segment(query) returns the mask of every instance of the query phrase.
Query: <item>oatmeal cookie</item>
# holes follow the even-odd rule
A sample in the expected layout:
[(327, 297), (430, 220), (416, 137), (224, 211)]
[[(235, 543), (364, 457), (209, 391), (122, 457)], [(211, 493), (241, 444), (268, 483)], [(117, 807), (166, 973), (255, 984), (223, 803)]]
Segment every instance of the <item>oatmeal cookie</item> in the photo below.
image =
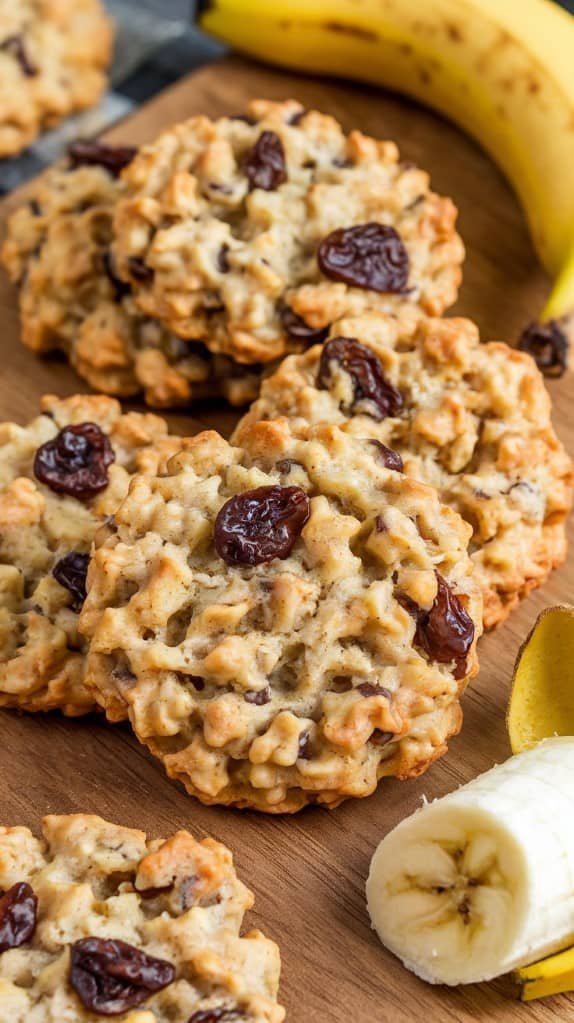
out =
[(467, 319), (420, 319), (404, 312), (397, 318), (372, 315), (345, 319), (333, 325), (329, 342), (286, 360), (265, 384), (261, 396), (234, 433), (238, 443), (255, 421), (287, 416), (295, 434), (304, 436), (309, 425), (327, 421), (354, 435), (370, 437), (392, 449), (407, 474), (436, 488), (444, 501), (456, 509), (474, 529), (470, 549), (484, 597), (484, 626), (493, 627), (504, 619), (521, 598), (545, 581), (551, 570), (566, 558), (565, 521), (572, 499), (572, 464), (552, 428), (550, 399), (534, 360), (500, 342), (480, 343), (478, 329)]
[(253, 895), (237, 877), (229, 849), (209, 837), (199, 841), (186, 831), (178, 831), (168, 839), (149, 840), (143, 832), (114, 825), (94, 815), (46, 816), (41, 840), (24, 827), (0, 827), (0, 1023), (103, 1023), (112, 1016), (121, 1023), (212, 1023), (242, 1019), (249, 1023), (282, 1023), (285, 1013), (277, 1001), (280, 961), (278, 947), (257, 930), (240, 935), (245, 914), (253, 905)]
[(204, 802), (253, 807), (268, 812), (294, 812), (310, 801), (333, 807), (346, 798), (370, 795), (382, 775), (415, 776), (446, 751), (446, 740), (461, 727), (459, 693), (477, 669), (475, 645), (483, 608), (466, 549), (471, 530), (432, 490), (387, 467), (378, 446), (326, 425), (310, 431), (305, 441), (292, 436), (286, 420), (255, 424), (239, 450), (211, 431), (186, 440), (162, 477), (137, 477), (115, 517), (114, 532), (102, 530), (89, 573), (89, 592), (81, 617), (81, 629), (91, 637), (88, 678), (111, 721), (128, 713), (137, 737), (162, 761), (168, 773)]
[(69, 166), (52, 169), (39, 179), (25, 204), (11, 216), (1, 258), (12, 280), (18, 287), (23, 344), (39, 354), (61, 349), (82, 378), (98, 391), (117, 396), (131, 396), (143, 392), (146, 402), (153, 407), (181, 406), (205, 397), (221, 396), (234, 405), (246, 405), (257, 396), (261, 373), (260, 366), (241, 367), (225, 355), (213, 355), (202, 344), (184, 341), (139, 312), (127, 287), (116, 276), (110, 251), (113, 213), (123, 187), (119, 179), (120, 170), (134, 157), (134, 149), (104, 146), (94, 143), (78, 143), (71, 148)]
[(106, 68), (111, 58), (113, 35), (111, 20), (106, 16), (100, 0), (0, 0), (0, 158), (20, 153), (43, 130), (52, 127), (68, 115), (96, 104), (106, 87)]
[(85, 577), (94, 534), (104, 518), (112, 514), (125, 495), (132, 472), (156, 472), (163, 461), (177, 449), (178, 439), (167, 435), (167, 424), (154, 414), (122, 413), (119, 404), (110, 398), (78, 396), (62, 400), (49, 396), (42, 400), (42, 413), (25, 428), (11, 423), (0, 424), (0, 706), (10, 706), (32, 711), (59, 709), (69, 715), (78, 715), (93, 709), (94, 702), (84, 685), (85, 641), (78, 633), (78, 613), (85, 595)]
[(456, 300), (464, 251), (455, 229), (456, 210), (451, 200), (430, 192), (428, 174), (400, 161), (395, 143), (377, 141), (354, 130), (347, 136), (334, 118), (303, 109), (298, 102), (253, 101), (245, 116), (222, 118), (214, 122), (201, 115), (171, 128), (142, 150), (122, 175), (129, 193), (117, 206), (114, 252), (119, 277), (130, 283), (143, 313), (162, 321), (179, 336), (202, 341), (213, 351), (227, 354), (241, 362), (269, 362), (292, 348), (321, 339), (334, 319), (370, 308), (391, 311), (407, 302), (437, 315)]

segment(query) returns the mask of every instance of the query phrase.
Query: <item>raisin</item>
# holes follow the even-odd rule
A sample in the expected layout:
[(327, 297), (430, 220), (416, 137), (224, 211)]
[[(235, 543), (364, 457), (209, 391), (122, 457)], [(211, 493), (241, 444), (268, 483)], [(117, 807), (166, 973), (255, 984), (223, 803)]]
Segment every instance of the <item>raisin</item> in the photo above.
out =
[(225, 274), (230, 271), (230, 266), (228, 256), (230, 246), (224, 243), (219, 250), (217, 257), (217, 267), (220, 272)]
[(299, 736), (298, 745), (298, 758), (308, 760), (312, 758), (311, 741), (311, 737), (309, 732), (304, 732)]
[(95, 166), (103, 168), (113, 177), (118, 177), (122, 170), (131, 163), (137, 152), (136, 148), (127, 146), (116, 147), (89, 140), (79, 140), (69, 145), (68, 152), (71, 169), (76, 169), (82, 166)]
[(329, 331), (329, 326), (322, 328), (314, 328), (308, 325), (305, 320), (293, 311), (289, 306), (284, 306), (280, 314), (281, 323), (290, 339), (310, 345), (323, 342), (327, 336)]
[(310, 503), (306, 494), (299, 486), (285, 487), (274, 485), (260, 487), (232, 497), (221, 508), (215, 521), (215, 545), (217, 552), (227, 564), (252, 566), (268, 562), (276, 558), (283, 559), (288, 557), (310, 514)]
[(106, 250), (103, 254), (102, 259), (104, 271), (114, 290), (116, 301), (120, 301), (131, 293), (130, 285), (119, 278), (116, 271), (114, 259), (110, 250)]
[(375, 729), (372, 733), (369, 741), (378, 746), (382, 746), (388, 744), (394, 737), (394, 733), (390, 732), (383, 731), (379, 729)]
[(70, 592), (72, 599), (71, 607), (76, 613), (80, 611), (86, 598), (86, 577), (90, 558), (88, 554), (77, 552), (70, 552), (58, 561), (52, 569), (52, 574), (59, 584)]
[(555, 378), (561, 377), (567, 369), (569, 339), (557, 320), (553, 319), (545, 323), (530, 323), (524, 330), (519, 341), (519, 349), (528, 353), (533, 357), (538, 367), (545, 376)]
[(318, 386), (323, 389), (329, 389), (332, 378), (333, 363), (338, 366), (351, 377), (354, 397), (352, 405), (343, 411), (363, 413), (379, 421), (389, 416), (395, 416), (403, 406), (403, 399), (400, 393), (385, 377), (382, 364), (373, 351), (352, 338), (336, 337), (326, 343), (321, 353), (317, 382)]
[(356, 686), (358, 692), (364, 697), (383, 696), (388, 699), (391, 699), (392, 695), (390, 691), (384, 687), (372, 683), (366, 682)]
[(259, 706), (269, 703), (271, 699), (271, 692), (269, 686), (261, 690), (249, 690), (244, 693), (244, 698), (246, 702)]
[(407, 251), (399, 235), (393, 227), (376, 223), (368, 223), (348, 228), (337, 229), (329, 234), (321, 243), (318, 250), (318, 261), (320, 269), (327, 278), (353, 286), (369, 289), (382, 293), (400, 293), (405, 291), (408, 279), (409, 263)]
[(458, 598), (439, 573), (435, 573), (437, 581), (437, 593), (430, 609), (424, 610), (405, 594), (400, 593), (396, 595), (396, 599), (415, 620), (416, 624), (414, 643), (425, 651), (429, 657), (439, 663), (455, 662), (454, 675), (456, 679), (463, 678), (466, 673), (466, 658), (474, 638), (474, 624)]
[(187, 1023), (225, 1023), (234, 1023), (246, 1017), (239, 1010), (235, 1008), (215, 1007), (215, 1008), (204, 1010), (199, 1010), (193, 1013)]
[(71, 945), (70, 983), (85, 1007), (89, 1010), (107, 1015), (119, 1014), (140, 1004), (151, 994), (164, 988), (175, 979), (176, 972), (174, 966), (167, 961), (150, 956), (126, 942), (116, 939), (89, 937), (75, 942)]
[(61, 430), (55, 438), (38, 448), (34, 461), (34, 473), (37, 479), (56, 493), (64, 493), (82, 500), (90, 498), (105, 488), (108, 483), (108, 466), (114, 461), (115, 456), (108, 438), (96, 424), (88, 422), (69, 426)]
[(147, 266), (143, 259), (139, 257), (134, 256), (127, 259), (127, 267), (132, 277), (139, 282), (148, 283), (154, 278), (154, 272), (151, 268)]
[(385, 467), (391, 470), (399, 472), (404, 472), (404, 467), (402, 458), (399, 453), (388, 447), (380, 441), (375, 439), (371, 439), (370, 443), (375, 446), (379, 454), (380, 459)]
[(375, 518), (375, 531), (378, 533), (384, 533), (388, 532), (388, 528), (384, 519), (382, 515), (377, 515)]
[(257, 188), (267, 191), (274, 191), (287, 180), (284, 148), (281, 140), (276, 133), (269, 131), (264, 131), (246, 156), (244, 162), (244, 170), (250, 185), (250, 190)]
[(23, 36), (19, 34), (15, 34), (6, 38), (0, 45), (0, 50), (9, 54), (17, 61), (24, 76), (29, 77), (34, 77), (38, 74), (38, 70), (28, 56), (24, 42)]
[(31, 938), (36, 928), (38, 900), (31, 887), (28, 883), (23, 882), (14, 884), (10, 889), (0, 894), (0, 953), (12, 948), (20, 946)]

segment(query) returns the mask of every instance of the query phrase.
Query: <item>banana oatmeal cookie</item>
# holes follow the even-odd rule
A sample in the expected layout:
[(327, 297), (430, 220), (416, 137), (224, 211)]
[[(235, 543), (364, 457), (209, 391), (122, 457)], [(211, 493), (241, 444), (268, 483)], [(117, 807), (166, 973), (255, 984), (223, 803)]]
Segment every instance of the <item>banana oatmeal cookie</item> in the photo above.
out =
[(326, 425), (310, 431), (305, 441), (292, 436), (285, 421), (257, 424), (243, 436), (244, 450), (232, 446), (212, 431), (187, 439), (162, 476), (137, 477), (115, 517), (114, 530), (102, 531), (91, 565), (81, 627), (91, 638), (88, 678), (111, 721), (128, 714), (137, 737), (162, 761), (168, 773), (204, 802), (252, 807), (269, 812), (294, 812), (311, 801), (333, 807), (348, 797), (370, 795), (382, 775), (415, 776), (445, 752), (447, 739), (461, 727), (459, 694), (477, 669), (475, 647), (483, 606), (466, 549), (471, 530), (455, 512), (440, 503), (435, 491), (388, 467), (381, 447)]
[(43, 822), (43, 839), (38, 839), (25, 827), (0, 827), (0, 1023), (102, 1023), (112, 1017), (120, 1023), (212, 1023), (239, 1020), (249, 1023), (282, 1023), (285, 1013), (277, 1002), (280, 962), (278, 947), (257, 930), (240, 935), (245, 913), (253, 906), (253, 895), (237, 877), (229, 849), (209, 837), (199, 841), (186, 831), (178, 831), (168, 839), (147, 840), (145, 833), (111, 824), (94, 815), (47, 816)]
[(110, 251), (113, 213), (123, 189), (119, 175), (136, 151), (129, 147), (110, 147), (95, 143), (77, 143), (71, 147), (68, 167), (55, 167), (40, 178), (29, 195), (28, 201), (11, 216), (1, 258), (13, 282), (19, 286), (19, 304), (23, 343), (36, 353), (63, 350), (75, 370), (95, 389), (115, 396), (131, 396), (143, 392), (146, 402), (153, 407), (181, 406), (205, 397), (223, 396), (233, 405), (246, 405), (257, 396), (262, 369), (257, 366), (242, 367), (224, 355), (214, 355), (202, 344), (184, 341), (138, 311), (128, 287), (117, 278)]
[(255, 421), (287, 416), (293, 433), (304, 436), (310, 424), (329, 422), (356, 436), (371, 437), (392, 450), (394, 460), (410, 476), (435, 487), (445, 502), (455, 508), (474, 528), (470, 550), (484, 598), (484, 625), (489, 628), (504, 620), (520, 599), (545, 581), (551, 570), (566, 558), (565, 520), (572, 500), (572, 464), (552, 428), (550, 399), (533, 359), (496, 341), (481, 345), (477, 328), (468, 319), (421, 319), (404, 312), (398, 317), (367, 316), (345, 319), (335, 324), (325, 345), (285, 360), (275, 374), (265, 382), (261, 396), (234, 433), (237, 444)]
[(113, 39), (112, 24), (99, 0), (0, 0), (0, 158), (20, 153), (42, 130), (52, 127), (68, 115), (96, 104), (106, 87), (106, 68), (111, 58)]
[(0, 423), (0, 705), (32, 711), (59, 709), (69, 715), (79, 715), (93, 709), (94, 701), (84, 685), (85, 641), (78, 633), (78, 613), (84, 599), (87, 567), (94, 534), (104, 518), (113, 514), (126, 492), (133, 472), (157, 472), (162, 462), (177, 450), (179, 439), (167, 436), (167, 424), (154, 414), (122, 413), (119, 404), (111, 398), (78, 396), (62, 400), (49, 396), (42, 400), (42, 413), (25, 428), (12, 423)]
[(355, 130), (347, 136), (332, 117), (304, 109), (296, 102), (252, 101), (245, 115), (212, 121), (201, 115), (168, 129), (153, 143), (143, 147), (122, 176), (129, 194), (117, 205), (114, 252), (118, 276), (129, 283), (143, 312), (164, 322), (176, 335), (202, 341), (212, 350), (246, 363), (271, 361), (291, 349), (322, 339), (334, 319), (370, 308), (391, 311), (407, 302), (436, 315), (455, 302), (465, 249), (454, 227), (457, 213), (452, 201), (430, 192), (428, 175), (411, 164), (400, 163), (395, 143), (370, 138)]

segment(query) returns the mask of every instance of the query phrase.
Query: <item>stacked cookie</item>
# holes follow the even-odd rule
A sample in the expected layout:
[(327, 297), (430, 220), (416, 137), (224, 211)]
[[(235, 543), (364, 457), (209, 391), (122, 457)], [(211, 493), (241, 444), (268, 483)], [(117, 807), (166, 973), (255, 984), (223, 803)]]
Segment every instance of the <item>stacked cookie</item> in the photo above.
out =
[(87, 143), (73, 147), (68, 165), (49, 172), (11, 220), (2, 258), (19, 290), (23, 340), (36, 353), (60, 349), (91, 386), (115, 396), (143, 395), (148, 404), (173, 408), (213, 395), (239, 405), (258, 396), (228, 442), (212, 431), (190, 438), (168, 437), (164, 422), (151, 414), (124, 413), (110, 396), (45, 401), (43, 414), (25, 429), (6, 424), (0, 437), (1, 703), (31, 710), (59, 708), (72, 715), (100, 705), (111, 721), (130, 720), (136, 736), (201, 801), (289, 813), (311, 802), (329, 806), (373, 792), (381, 776), (414, 777), (442, 754), (461, 723), (460, 695), (478, 669), (476, 647), (483, 625), (494, 626), (565, 557), (564, 523), (571, 502), (572, 465), (552, 430), (549, 399), (534, 361), (500, 343), (482, 344), (470, 321), (439, 318), (457, 294), (463, 256), (452, 201), (435, 196), (423, 171), (401, 162), (394, 144), (343, 131), (334, 119), (289, 103), (257, 102), (241, 118), (191, 118), (138, 152)]

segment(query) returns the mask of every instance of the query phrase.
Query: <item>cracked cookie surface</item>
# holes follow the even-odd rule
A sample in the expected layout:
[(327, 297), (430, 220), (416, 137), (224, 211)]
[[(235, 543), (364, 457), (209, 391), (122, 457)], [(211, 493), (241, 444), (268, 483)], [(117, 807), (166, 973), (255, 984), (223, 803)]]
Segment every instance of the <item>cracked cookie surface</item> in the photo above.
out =
[[(87, 563), (95, 532), (105, 518), (113, 513), (126, 493), (133, 472), (154, 472), (178, 447), (178, 438), (167, 436), (167, 425), (158, 415), (134, 413), (123, 414), (117, 401), (104, 397), (78, 396), (62, 400), (49, 396), (41, 401), (42, 414), (25, 427), (10, 423), (0, 424), (0, 704), (31, 711), (60, 710), (71, 716), (93, 710), (95, 704), (84, 683), (86, 643), (78, 631), (78, 612), (84, 595)], [(104, 457), (94, 462), (97, 479), (78, 478), (78, 490), (91, 484), (98, 488), (91, 496), (85, 488), (80, 496), (54, 490), (66, 453), (54, 453), (54, 439), (63, 436), (68, 448), (70, 464), (82, 462), (82, 451), (72, 450), (75, 444), (84, 445), (89, 456), (91, 442), (77, 432), (67, 433), (65, 428), (95, 423), (95, 441), (101, 443)]]
[[(400, 454), (406, 473), (435, 487), (444, 501), (456, 509), (474, 528), (470, 549), (484, 597), (485, 627), (493, 627), (504, 619), (520, 599), (542, 583), (566, 555), (565, 522), (572, 500), (572, 464), (552, 427), (550, 398), (532, 358), (499, 342), (481, 343), (476, 326), (464, 319), (419, 319), (405, 312), (397, 318), (376, 316), (350, 317), (335, 324), (324, 348), (316, 346), (302, 355), (289, 357), (265, 383), (261, 395), (234, 432), (237, 443), (255, 421), (288, 416), (293, 432), (304, 436), (310, 424), (329, 422), (353, 435), (375, 438)], [(394, 407), (382, 409), (376, 405), (377, 373), (398, 395)], [(336, 337), (350, 339), (346, 347)]]
[[(237, 877), (229, 849), (209, 837), (198, 841), (187, 831), (179, 831), (167, 839), (149, 840), (143, 832), (118, 826), (93, 815), (46, 816), (41, 840), (24, 827), (0, 827), (0, 921), (3, 925), (0, 955), (0, 1023), (102, 1023), (111, 1017), (121, 1023), (214, 1023), (219, 1020), (244, 1020), (253, 1023), (282, 1023), (285, 1013), (277, 1002), (280, 965), (279, 948), (256, 929), (242, 935), (244, 914), (253, 906), (253, 895)], [(19, 920), (14, 912), (9, 927), (9, 902), (19, 909)]]
[(286, 421), (257, 424), (243, 435), (243, 449), (234, 448), (213, 431), (186, 440), (161, 477), (138, 477), (115, 516), (114, 533), (101, 532), (91, 566), (80, 628), (91, 637), (88, 677), (110, 719), (116, 720), (128, 713), (136, 735), (163, 763), (168, 773), (204, 802), (250, 806), (268, 812), (294, 812), (310, 801), (334, 807), (347, 797), (370, 795), (382, 775), (415, 776), (445, 752), (447, 739), (461, 727), (460, 691), (477, 670), (475, 648), (483, 606), (466, 549), (471, 529), (430, 489), (385, 466), (379, 448), (332, 427), (319, 427), (302, 440), (291, 435)]
[(133, 286), (136, 300), (145, 314), (161, 320), (179, 336), (203, 341), (212, 351), (227, 354), (241, 362), (267, 362), (318, 339), (335, 318), (369, 308), (392, 310), (408, 302), (437, 315), (456, 300), (464, 251), (455, 229), (456, 210), (451, 200), (430, 192), (428, 174), (412, 165), (401, 163), (395, 143), (372, 139), (354, 130), (347, 136), (332, 117), (304, 109), (295, 100), (278, 103), (259, 100), (251, 102), (245, 116), (212, 120), (199, 116), (171, 128), (142, 150), (123, 174), (128, 194), (116, 209), (114, 254), (119, 275)]
[(53, 127), (66, 116), (96, 104), (106, 87), (106, 68), (110, 60), (113, 42), (112, 24), (99, 0), (4, 0), (0, 6), (0, 157), (12, 156), (22, 151), (42, 130)]
[(36, 182), (27, 202), (11, 215), (1, 257), (13, 282), (17, 285), (23, 344), (39, 354), (62, 350), (80, 376), (96, 390), (124, 398), (142, 393), (150, 407), (179, 407), (207, 397), (221, 396), (234, 405), (246, 405), (257, 396), (262, 371), (259, 366), (241, 367), (225, 355), (213, 355), (203, 345), (183, 340), (138, 311), (128, 288), (116, 276), (110, 251), (113, 214), (123, 188), (118, 176), (121, 166), (133, 156), (133, 149), (81, 144), (71, 150), (89, 155), (94, 162), (80, 164), (51, 169)]

